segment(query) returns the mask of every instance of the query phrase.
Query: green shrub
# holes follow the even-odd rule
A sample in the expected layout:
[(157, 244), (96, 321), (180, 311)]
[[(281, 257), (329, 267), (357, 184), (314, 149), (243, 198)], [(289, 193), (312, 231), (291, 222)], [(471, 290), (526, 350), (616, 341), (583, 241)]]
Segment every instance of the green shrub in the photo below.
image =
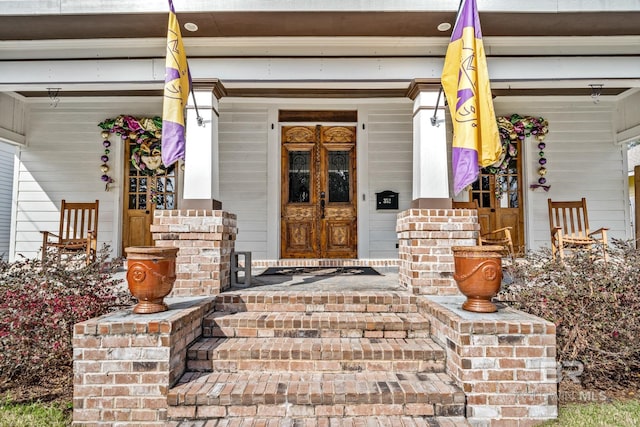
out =
[(516, 308), (551, 321), (557, 325), (557, 358), (562, 367), (563, 362), (582, 362), (584, 370), (577, 376), (584, 387), (605, 390), (614, 390), (640, 385), (640, 260), (640, 254), (630, 242), (615, 241), (609, 249), (607, 260), (602, 259), (602, 252), (596, 249), (592, 251), (581, 250), (568, 253), (564, 261), (553, 260), (549, 250), (532, 252), (524, 259), (505, 269), (514, 282), (504, 286), (500, 298), (510, 303)]
[(114, 278), (113, 273), (122, 265), (114, 260), (107, 262), (109, 250), (105, 246), (99, 253), (95, 262), (87, 266), (82, 260), (69, 260), (59, 263), (54, 256), (43, 263), (39, 260), (24, 258), (12, 263), (0, 263), (0, 391), (18, 385), (22, 386), (39, 383), (41, 379), (66, 377), (70, 386), (72, 382), (72, 337), (74, 324), (105, 313), (112, 309), (131, 303), (125, 288), (117, 285), (122, 280)]

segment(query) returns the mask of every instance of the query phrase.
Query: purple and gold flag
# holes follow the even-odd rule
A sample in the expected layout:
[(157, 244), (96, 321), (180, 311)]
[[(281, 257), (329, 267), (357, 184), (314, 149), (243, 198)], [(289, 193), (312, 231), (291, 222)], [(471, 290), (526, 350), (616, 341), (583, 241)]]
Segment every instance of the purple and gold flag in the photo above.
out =
[(480, 168), (488, 166), (499, 160), (502, 150), (492, 99), (486, 59), (483, 44), (478, 12), (475, 0), (463, 0), (452, 34), (445, 58), (441, 81), (448, 103), (453, 123), (452, 164), (454, 179), (454, 193), (457, 194), (467, 186), (478, 179)]
[(162, 161), (167, 168), (179, 159), (184, 159), (186, 141), (185, 136), (185, 109), (191, 86), (191, 80), (179, 25), (173, 5), (172, 0), (169, 0), (169, 16), (167, 36), (166, 69), (164, 92), (162, 122)]

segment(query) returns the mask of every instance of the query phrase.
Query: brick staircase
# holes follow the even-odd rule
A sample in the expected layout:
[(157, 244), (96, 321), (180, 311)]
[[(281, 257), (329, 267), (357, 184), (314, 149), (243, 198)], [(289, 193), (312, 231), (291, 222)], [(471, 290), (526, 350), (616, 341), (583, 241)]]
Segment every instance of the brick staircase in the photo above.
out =
[(186, 372), (168, 395), (170, 426), (296, 426), (465, 426), (465, 395), (444, 372), (445, 352), (429, 336), (429, 321), (417, 312), (416, 297), (408, 293), (391, 291), (357, 292), (276, 292), (240, 291), (219, 294), (213, 311), (204, 318), (202, 337), (189, 348)]

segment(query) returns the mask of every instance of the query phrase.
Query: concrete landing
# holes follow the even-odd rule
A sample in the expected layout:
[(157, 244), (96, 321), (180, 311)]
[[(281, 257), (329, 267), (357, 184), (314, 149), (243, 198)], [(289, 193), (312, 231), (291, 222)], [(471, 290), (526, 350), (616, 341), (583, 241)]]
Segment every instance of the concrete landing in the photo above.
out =
[(374, 290), (397, 291), (405, 290), (405, 288), (399, 285), (399, 281), (397, 269), (384, 269), (387, 271), (379, 271), (381, 275), (335, 275), (331, 276), (312, 274), (290, 275), (260, 275), (266, 269), (254, 269), (251, 280), (251, 286), (247, 287), (238, 286), (225, 290), (262, 291), (343, 291), (347, 290), (360, 291)]

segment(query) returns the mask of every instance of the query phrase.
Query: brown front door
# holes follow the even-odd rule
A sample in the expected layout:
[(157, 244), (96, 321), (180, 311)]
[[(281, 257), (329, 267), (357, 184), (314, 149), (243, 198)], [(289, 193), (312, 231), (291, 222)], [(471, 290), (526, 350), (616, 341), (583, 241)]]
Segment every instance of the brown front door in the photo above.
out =
[(174, 168), (167, 172), (155, 175), (156, 169), (149, 169), (146, 165), (142, 166), (145, 159), (152, 167), (157, 166), (147, 157), (135, 156), (139, 145), (127, 138), (125, 152), (125, 181), (123, 223), (123, 237), (122, 242), (123, 248), (133, 246), (149, 246), (154, 244), (150, 230), (154, 209), (177, 209), (176, 202), (177, 180), (176, 169)]
[(352, 126), (319, 126), (286, 126), (282, 128), (281, 254), (282, 258), (357, 258), (356, 153), (356, 128)]
[[(522, 207), (522, 190), (521, 157), (519, 155), (511, 160), (505, 174), (495, 175), (483, 169), (478, 180), (471, 185), (470, 198), (478, 201), (479, 208), (478, 213), (479, 221), (483, 232), (499, 229), (505, 227), (511, 227), (511, 233), (516, 254), (524, 254), (524, 213)], [(519, 145), (516, 152), (521, 153)]]

